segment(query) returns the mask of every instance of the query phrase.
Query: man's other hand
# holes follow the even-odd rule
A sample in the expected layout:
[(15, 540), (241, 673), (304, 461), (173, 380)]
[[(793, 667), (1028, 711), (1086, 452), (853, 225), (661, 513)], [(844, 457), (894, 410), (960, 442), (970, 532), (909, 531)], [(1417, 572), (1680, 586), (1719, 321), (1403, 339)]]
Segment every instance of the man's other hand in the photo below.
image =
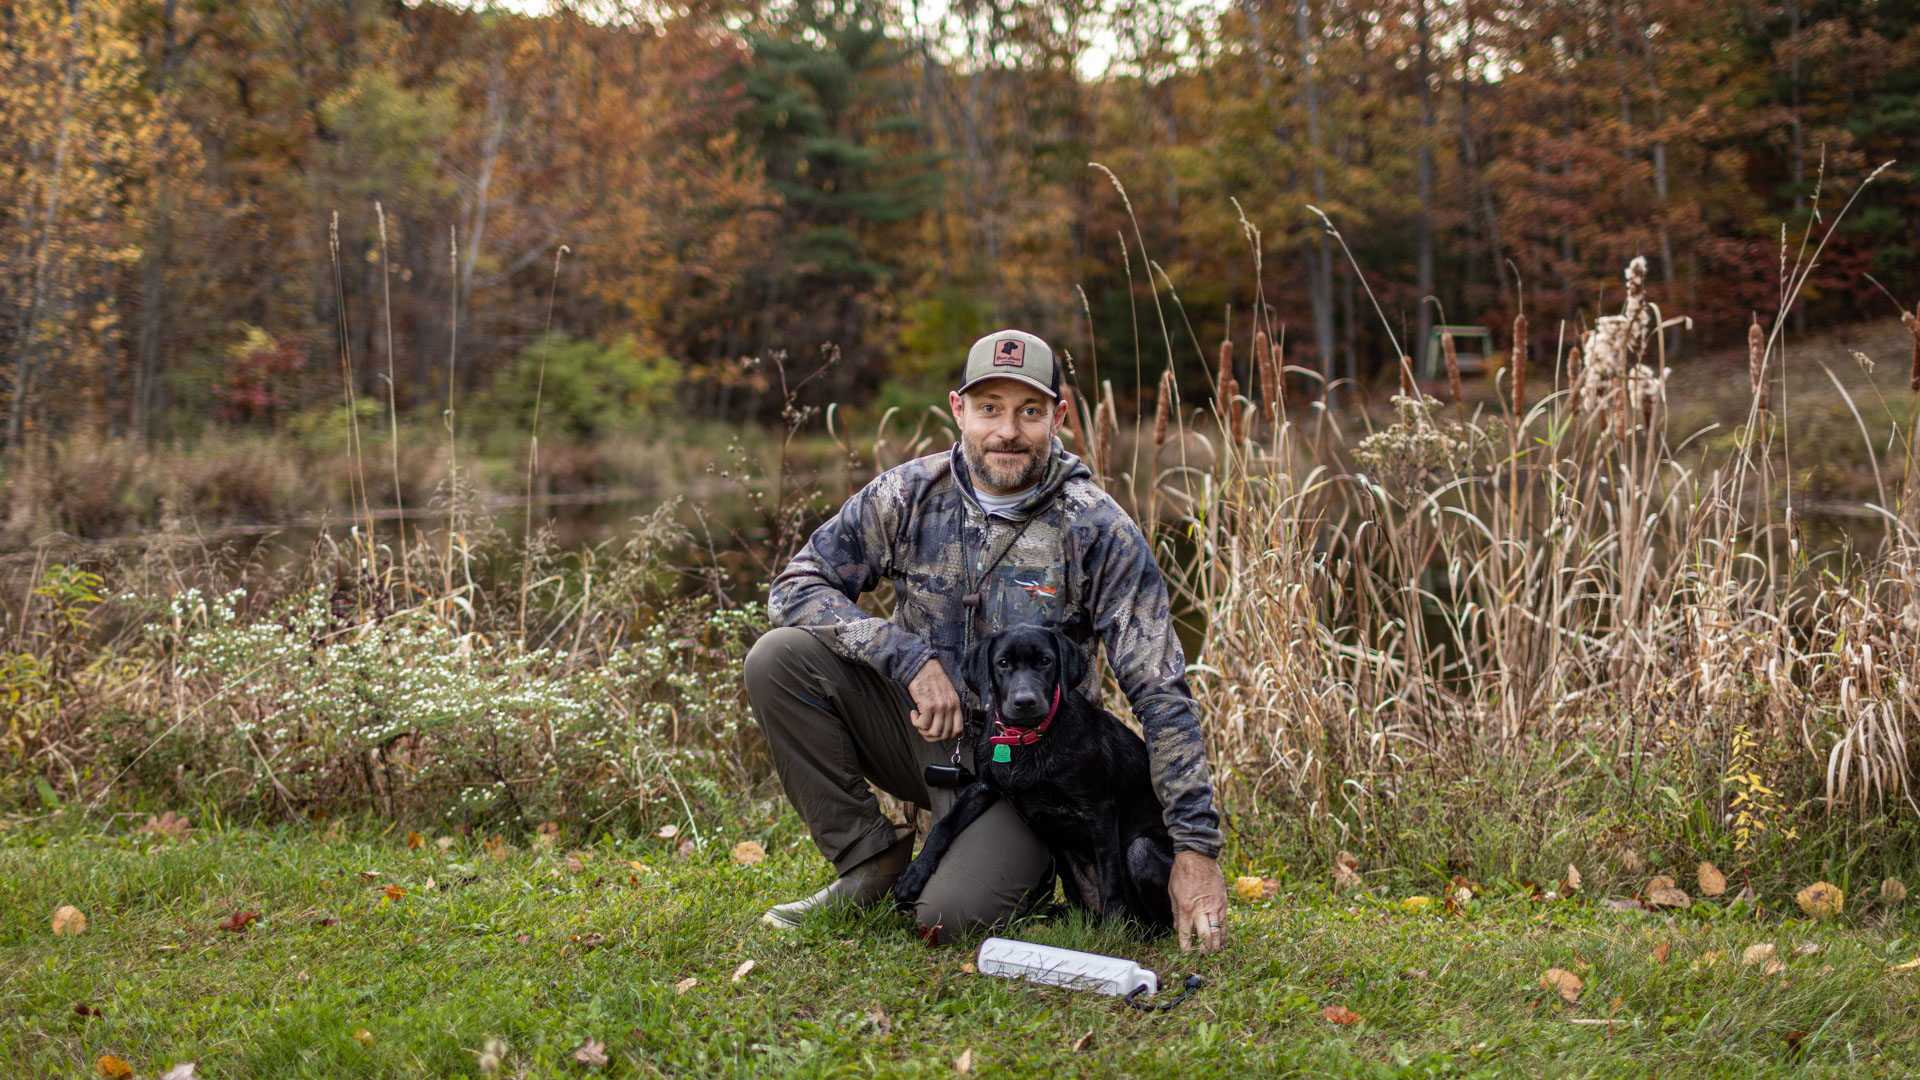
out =
[(963, 729), (964, 712), (962, 704), (944, 669), (937, 660), (929, 659), (906, 687), (916, 708), (910, 713), (910, 721), (927, 742), (939, 742), (958, 737)]
[(1169, 891), (1180, 948), (1184, 954), (1196, 944), (1202, 952), (1216, 952), (1224, 946), (1224, 925), (1227, 907), (1227, 893), (1223, 873), (1216, 860), (1194, 851), (1175, 852), (1169, 883)]

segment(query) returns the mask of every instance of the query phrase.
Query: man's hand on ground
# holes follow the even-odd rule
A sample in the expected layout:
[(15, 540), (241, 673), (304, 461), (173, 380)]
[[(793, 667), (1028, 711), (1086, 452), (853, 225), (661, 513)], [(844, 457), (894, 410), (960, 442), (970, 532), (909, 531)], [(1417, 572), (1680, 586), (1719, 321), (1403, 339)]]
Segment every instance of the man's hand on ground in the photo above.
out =
[(962, 704), (944, 669), (936, 659), (929, 659), (909, 683), (907, 688), (915, 706), (909, 720), (927, 742), (938, 742), (959, 737), (963, 728), (964, 712)]
[(1194, 851), (1175, 852), (1169, 883), (1169, 891), (1180, 948), (1184, 954), (1196, 944), (1202, 952), (1214, 952), (1225, 946), (1224, 925), (1227, 907), (1227, 895), (1223, 872), (1216, 860)]

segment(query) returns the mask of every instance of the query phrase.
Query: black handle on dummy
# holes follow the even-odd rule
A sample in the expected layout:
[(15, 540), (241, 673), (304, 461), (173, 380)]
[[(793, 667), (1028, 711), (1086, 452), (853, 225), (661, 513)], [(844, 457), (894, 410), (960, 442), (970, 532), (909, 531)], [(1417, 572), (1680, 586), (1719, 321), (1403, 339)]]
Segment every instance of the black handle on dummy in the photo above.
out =
[(1146, 989), (1144, 985), (1137, 988), (1126, 996), (1126, 1003), (1133, 1008), (1143, 1011), (1164, 1011), (1172, 1009), (1188, 999), (1193, 992), (1204, 985), (1204, 979), (1195, 973), (1187, 977), (1180, 993), (1168, 1001), (1148, 1003), (1139, 1000), (1140, 996)]

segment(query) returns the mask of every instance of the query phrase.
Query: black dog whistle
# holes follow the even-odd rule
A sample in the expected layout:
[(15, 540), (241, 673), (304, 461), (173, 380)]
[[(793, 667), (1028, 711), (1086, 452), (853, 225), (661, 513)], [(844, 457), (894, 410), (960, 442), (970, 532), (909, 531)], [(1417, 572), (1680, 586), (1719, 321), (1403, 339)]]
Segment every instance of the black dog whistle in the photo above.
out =
[(977, 778), (970, 771), (958, 765), (948, 764), (928, 764), (924, 770), (924, 781), (930, 787), (961, 787), (973, 784)]

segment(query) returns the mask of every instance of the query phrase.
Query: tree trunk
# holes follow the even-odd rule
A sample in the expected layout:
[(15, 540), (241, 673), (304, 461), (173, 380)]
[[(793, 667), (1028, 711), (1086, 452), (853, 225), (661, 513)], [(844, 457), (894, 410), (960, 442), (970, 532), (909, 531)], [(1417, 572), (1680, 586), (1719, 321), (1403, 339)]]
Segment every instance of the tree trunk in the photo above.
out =
[(1416, 0), (1415, 10), (1417, 34), (1419, 93), (1422, 108), (1423, 128), (1418, 154), (1418, 192), (1420, 201), (1416, 237), (1417, 313), (1415, 338), (1407, 346), (1419, 370), (1425, 370), (1427, 345), (1433, 323), (1433, 306), (1430, 300), (1435, 291), (1433, 218), (1434, 202), (1434, 139), (1436, 116), (1431, 85), (1431, 33), (1426, 0)]
[(7, 445), (18, 448), (23, 438), (26, 402), (31, 385), (34, 363), (33, 355), (39, 317), (45, 303), (54, 227), (63, 195), (63, 174), (68, 155), (69, 137), (78, 77), (78, 61), (75, 52), (80, 46), (80, 0), (67, 0), (72, 37), (65, 66), (62, 109), (52, 167), (44, 187), (44, 209), (38, 238), (35, 244), (34, 269), (16, 364), (7, 427)]
[[(1316, 347), (1319, 353), (1325, 393), (1332, 381), (1335, 352), (1334, 305), (1332, 274), (1332, 253), (1325, 230), (1316, 226), (1314, 243), (1308, 257), (1308, 268)], [(1303, 69), (1303, 97), (1307, 118), (1313, 195), (1317, 206), (1324, 208), (1326, 201), (1326, 184), (1314, 52), (1312, 42), (1310, 0), (1296, 0), (1296, 24)]]

